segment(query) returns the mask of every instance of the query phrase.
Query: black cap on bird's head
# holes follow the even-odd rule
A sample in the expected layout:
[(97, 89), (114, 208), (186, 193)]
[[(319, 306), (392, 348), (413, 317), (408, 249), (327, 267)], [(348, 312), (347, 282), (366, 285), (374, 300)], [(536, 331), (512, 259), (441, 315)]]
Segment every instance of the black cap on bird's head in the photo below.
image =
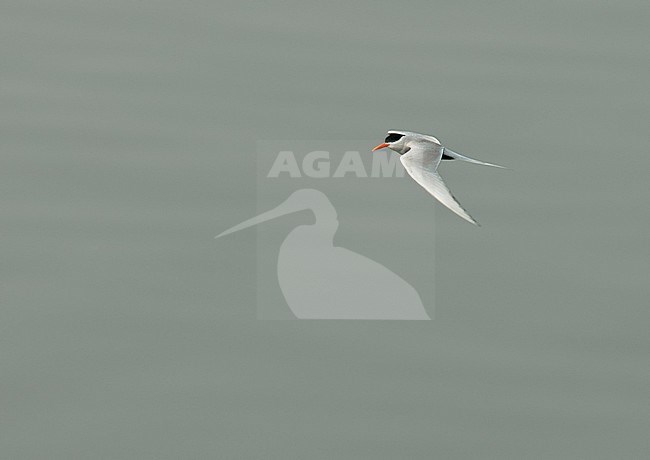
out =
[(403, 131), (388, 131), (387, 135), (383, 143), (378, 145), (372, 149), (373, 152), (387, 147), (397, 152), (404, 153), (403, 150), (405, 150), (405, 143), (408, 139), (409, 132)]
[(383, 144), (378, 145), (371, 150), (374, 151), (382, 149), (387, 147), (396, 152), (401, 154), (405, 154), (413, 147), (414, 143), (418, 143), (422, 142), (440, 145), (440, 142), (435, 137), (408, 131), (398, 130), (389, 130)]

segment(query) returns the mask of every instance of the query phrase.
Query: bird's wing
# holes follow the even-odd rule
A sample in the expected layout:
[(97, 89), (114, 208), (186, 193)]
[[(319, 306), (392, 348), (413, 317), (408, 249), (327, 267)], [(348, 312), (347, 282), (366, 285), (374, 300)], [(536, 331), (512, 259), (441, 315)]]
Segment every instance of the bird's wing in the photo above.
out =
[(475, 164), (490, 166), (498, 168), (507, 169), (503, 166), (495, 164), (480, 161), (460, 154), (456, 152), (452, 151), (447, 148), (444, 148), (444, 155), (455, 159)]
[(480, 225), (477, 221), (470, 216), (457, 201), (451, 193), (440, 176), (437, 171), (444, 149), (442, 146), (427, 143), (411, 148), (408, 153), (401, 156), (400, 159), (406, 170), (413, 179), (445, 206), (458, 215), (469, 222), (476, 225)]

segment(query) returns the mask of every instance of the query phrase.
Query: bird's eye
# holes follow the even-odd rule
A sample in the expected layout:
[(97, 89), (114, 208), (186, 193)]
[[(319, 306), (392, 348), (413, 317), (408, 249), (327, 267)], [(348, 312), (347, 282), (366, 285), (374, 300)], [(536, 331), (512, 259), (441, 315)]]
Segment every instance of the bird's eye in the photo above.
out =
[(386, 143), (393, 143), (401, 139), (404, 135), (402, 134), (393, 133), (389, 133), (385, 140)]

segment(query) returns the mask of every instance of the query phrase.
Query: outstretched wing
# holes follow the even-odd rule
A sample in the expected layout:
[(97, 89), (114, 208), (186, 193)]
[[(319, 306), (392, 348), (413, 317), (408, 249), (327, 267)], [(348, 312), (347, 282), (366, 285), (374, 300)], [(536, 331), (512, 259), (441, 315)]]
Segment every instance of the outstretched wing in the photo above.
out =
[(413, 179), (445, 206), (458, 215), (469, 222), (476, 225), (480, 225), (477, 221), (470, 216), (458, 202), (451, 193), (438, 173), (437, 169), (442, 157), (444, 149), (442, 146), (425, 143), (416, 147), (412, 147), (408, 153), (402, 155), (400, 159), (406, 170)]

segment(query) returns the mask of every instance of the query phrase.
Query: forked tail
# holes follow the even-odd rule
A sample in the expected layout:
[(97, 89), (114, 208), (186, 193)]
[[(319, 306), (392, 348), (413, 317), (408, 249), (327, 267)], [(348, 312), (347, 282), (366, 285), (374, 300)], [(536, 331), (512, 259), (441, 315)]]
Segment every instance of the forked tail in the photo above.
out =
[(470, 163), (488, 166), (504, 169), (509, 169), (505, 167), (495, 164), (480, 161), (460, 154), (445, 148), (443, 152), (443, 155), (442, 159), (455, 159), (463, 161)]

